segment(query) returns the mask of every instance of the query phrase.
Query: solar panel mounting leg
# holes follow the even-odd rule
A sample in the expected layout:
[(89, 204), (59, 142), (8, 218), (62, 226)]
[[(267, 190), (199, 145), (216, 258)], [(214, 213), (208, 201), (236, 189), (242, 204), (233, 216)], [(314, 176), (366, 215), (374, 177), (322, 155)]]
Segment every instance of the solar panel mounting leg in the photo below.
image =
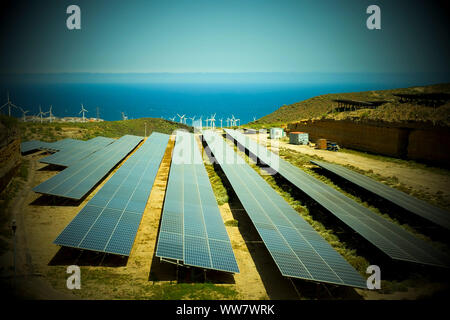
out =
[(291, 283), (299, 298), (300, 300), (301, 298), (301, 297), (300, 293), (297, 288), (293, 281), (292, 282), (292, 278), (289, 278), (289, 279)]

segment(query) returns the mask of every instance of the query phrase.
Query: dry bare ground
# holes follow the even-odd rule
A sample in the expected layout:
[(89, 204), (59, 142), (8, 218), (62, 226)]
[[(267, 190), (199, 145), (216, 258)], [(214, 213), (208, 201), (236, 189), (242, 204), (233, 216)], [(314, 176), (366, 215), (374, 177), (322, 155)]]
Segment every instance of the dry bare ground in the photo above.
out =
[[(450, 176), (436, 173), (431, 171), (418, 168), (412, 168), (404, 165), (391, 162), (368, 158), (363, 156), (341, 152), (332, 152), (325, 150), (320, 150), (304, 145), (293, 145), (283, 141), (277, 141), (272, 148), (272, 151), (277, 152), (279, 148), (284, 148), (309, 155), (313, 155), (321, 157), (327, 161), (343, 165), (350, 165), (365, 171), (371, 170), (375, 173), (385, 177), (397, 177), (399, 181), (415, 190), (432, 194), (442, 193), (447, 202), (450, 201)], [(270, 141), (267, 134), (252, 134), (248, 136), (260, 142), (258, 143), (269, 145)]]

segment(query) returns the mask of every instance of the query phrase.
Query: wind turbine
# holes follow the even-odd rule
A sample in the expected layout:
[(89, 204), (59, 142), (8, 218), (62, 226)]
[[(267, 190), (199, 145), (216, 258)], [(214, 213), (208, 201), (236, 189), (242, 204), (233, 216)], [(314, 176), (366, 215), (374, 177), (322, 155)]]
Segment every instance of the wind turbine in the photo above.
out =
[(46, 114), (48, 112), (42, 112), (41, 107), (39, 104), (39, 112), (37, 116), (40, 116), (41, 122), (42, 125), (43, 120), (42, 116)]
[(233, 114), (231, 120), (231, 125), (232, 127), (236, 125), (236, 119)]
[(49, 113), (49, 119), (51, 123), (52, 121), (52, 116), (53, 118), (52, 109), (52, 105), (50, 105), (50, 108), (48, 112), (46, 113)]
[(238, 122), (238, 125), (237, 125), (239, 129), (240, 123), (240, 119), (235, 119), (235, 123)]
[(229, 127), (229, 123), (231, 119), (229, 118), (227, 118), (226, 121), (227, 123), (227, 127)]
[(222, 123), (223, 119), (222, 118), (218, 119), (220, 120), (221, 128), (222, 129), (223, 128)]
[(216, 114), (212, 115), (211, 114), (210, 122), (211, 120), (211, 126), (214, 131), (215, 127), (215, 118)]
[(89, 112), (84, 108), (83, 104), (81, 104), (81, 112), (80, 110), (79, 114), (82, 113), (82, 122), (85, 122), (85, 112)]
[(190, 117), (188, 118), (192, 120), (192, 128), (194, 125), (195, 116), (192, 117)]
[(183, 124), (183, 119), (185, 118), (185, 114), (182, 116), (181, 117), (178, 113), (177, 116), (180, 117), (180, 123)]
[(174, 118), (169, 118), (169, 121), (170, 119), (173, 123), (175, 120), (176, 116), (172, 117)]
[(253, 118), (253, 122), (256, 122), (256, 119), (254, 115)]
[(21, 107), (20, 109), (23, 114), (23, 122), (27, 121), (26, 120), (26, 113), (30, 112), (28, 111), (30, 110), (23, 110)]
[(0, 107), (0, 110), (5, 107), (8, 106), (8, 115), (11, 116), (11, 107), (14, 107), (18, 109), (20, 108), (18, 107), (10, 101), (9, 94), (9, 92), (7, 92), (7, 102), (3, 105)]

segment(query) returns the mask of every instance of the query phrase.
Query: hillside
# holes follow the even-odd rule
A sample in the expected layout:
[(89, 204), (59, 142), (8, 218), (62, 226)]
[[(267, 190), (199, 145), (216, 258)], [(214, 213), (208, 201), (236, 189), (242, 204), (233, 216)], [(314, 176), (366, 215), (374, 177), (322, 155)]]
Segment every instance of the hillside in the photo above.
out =
[[(393, 95), (403, 93), (409, 94), (442, 92), (440, 93), (450, 93), (450, 83), (435, 85), (397, 89), (333, 94), (327, 94), (315, 97), (289, 105), (285, 105), (274, 112), (259, 119), (255, 122), (249, 124), (256, 127), (263, 124), (283, 124), (300, 120), (321, 119), (350, 120), (367, 120), (399, 123), (408, 121), (423, 122), (431, 122), (436, 125), (446, 126), (450, 126), (450, 102), (437, 108), (407, 103), (400, 103), (400, 98)], [(364, 101), (377, 101), (382, 100), (389, 101), (375, 109), (362, 109), (354, 111), (333, 112), (333, 109), (337, 104), (334, 99), (344, 99)]]
[(145, 122), (147, 123), (147, 136), (153, 131), (170, 134), (175, 130), (181, 128), (192, 131), (192, 127), (182, 124), (176, 123), (166, 120), (158, 118), (142, 118), (138, 119), (115, 121), (77, 123), (40, 123), (20, 122), (21, 137), (21, 141), (40, 140), (51, 142), (66, 138), (71, 138), (85, 140), (98, 136), (117, 138), (127, 134), (143, 136), (144, 132)]

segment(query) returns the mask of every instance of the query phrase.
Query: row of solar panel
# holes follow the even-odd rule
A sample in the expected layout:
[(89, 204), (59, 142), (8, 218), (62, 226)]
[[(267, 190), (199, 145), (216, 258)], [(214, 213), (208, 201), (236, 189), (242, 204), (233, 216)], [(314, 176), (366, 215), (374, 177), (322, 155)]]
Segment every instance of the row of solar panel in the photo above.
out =
[(54, 242), (59, 245), (128, 256), (130, 252), (158, 170), (166, 149), (169, 138), (167, 135), (154, 132), (134, 154), (122, 165), (60, 234)]
[(77, 144), (69, 148), (64, 148), (64, 149), (49, 156), (43, 158), (38, 161), (44, 163), (58, 165), (67, 167), (74, 164), (90, 155), (95, 152), (101, 150), (101, 149), (115, 141), (115, 140), (111, 138), (100, 137), (96, 137), (89, 140), (82, 144)]
[(84, 141), (68, 138), (64, 139), (54, 142), (46, 142), (35, 140), (24, 142), (21, 143), (21, 153), (35, 152), (39, 150), (45, 150), (54, 152), (66, 149), (69, 149), (75, 146), (82, 145), (86, 142)]
[(187, 265), (236, 273), (239, 272), (230, 241), (222, 220), (213, 191), (198, 148), (194, 135), (183, 132), (177, 132), (176, 143), (173, 154), (157, 246), (156, 256), (163, 258), (178, 260)]
[(399, 190), (390, 187), (382, 183), (376, 181), (368, 177), (338, 165), (328, 163), (321, 161), (311, 161), (312, 163), (317, 165), (328, 171), (333, 173), (370, 192), (377, 195), (402, 208), (408, 211), (436, 224), (437, 225), (450, 230), (450, 214), (444, 210), (431, 205), (426, 202), (413, 197)]
[(446, 254), (436, 249), (424, 241), (415, 237), (404, 229), (387, 220), (349, 198), (340, 192), (320, 181), (284, 160), (241, 133), (233, 130), (226, 130), (227, 136), (234, 139), (289, 181), (337, 217), (355, 231), (393, 259), (408, 261), (425, 264), (440, 266), (448, 266), (448, 258)]
[(92, 154), (81, 161), (67, 168), (56, 175), (32, 189), (36, 192), (79, 200), (89, 192), (109, 171), (138, 145), (142, 138), (136, 136), (126, 135), (106, 146), (101, 152)]
[(227, 163), (228, 154), (233, 154), (234, 150), (218, 135), (210, 131), (205, 131), (204, 137), (214, 157), (220, 165), (255, 227), (257, 231), (282, 274), (285, 276), (337, 284), (365, 288), (365, 281), (357, 271), (327, 243), (274, 189), (246, 163)]

